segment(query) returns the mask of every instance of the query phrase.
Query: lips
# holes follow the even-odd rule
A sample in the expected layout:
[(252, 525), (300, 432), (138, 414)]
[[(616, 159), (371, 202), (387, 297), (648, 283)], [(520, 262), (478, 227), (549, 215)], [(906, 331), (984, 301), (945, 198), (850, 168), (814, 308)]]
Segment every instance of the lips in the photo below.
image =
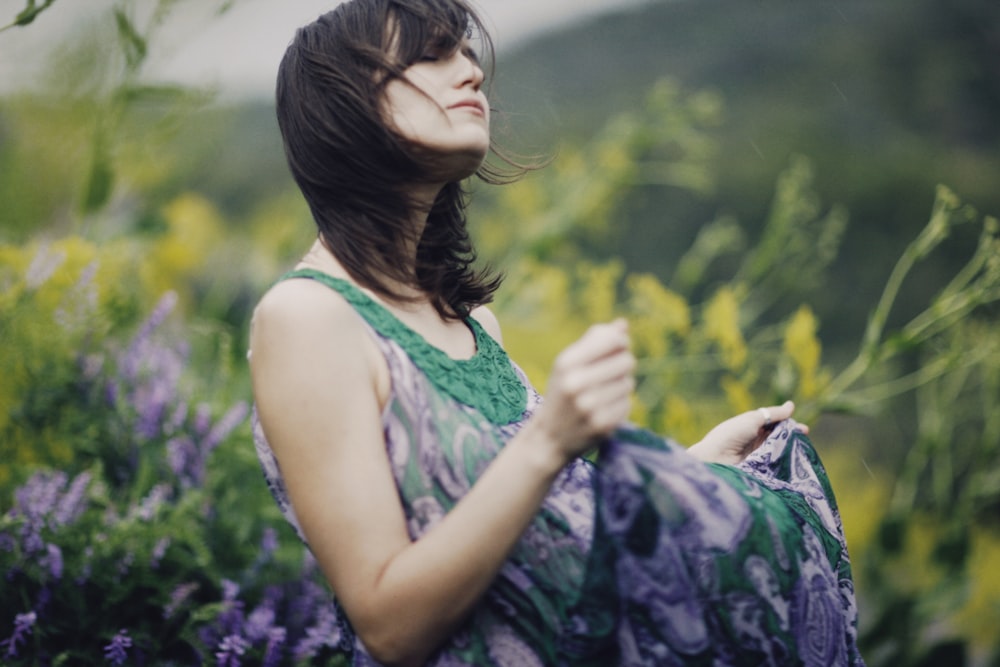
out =
[(485, 116), (486, 110), (485, 104), (480, 100), (475, 98), (469, 98), (458, 102), (449, 106), (448, 109), (468, 109), (477, 111), (481, 114)]

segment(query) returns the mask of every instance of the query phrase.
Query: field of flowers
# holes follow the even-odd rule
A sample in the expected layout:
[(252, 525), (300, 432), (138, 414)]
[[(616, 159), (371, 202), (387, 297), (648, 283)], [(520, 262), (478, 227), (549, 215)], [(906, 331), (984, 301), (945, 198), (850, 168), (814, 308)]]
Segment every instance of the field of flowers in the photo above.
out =
[[(189, 91), (144, 89), (137, 82), (149, 29), (133, 26), (124, 10), (116, 14), (117, 67), (69, 108), (41, 94), (0, 99), (0, 136), (11, 141), (0, 162), (0, 471), (0, 663), (7, 665), (139, 664), (156, 665), (335, 665), (339, 637), (326, 584), (268, 496), (253, 450), (245, 334), (255, 299), (311, 238), (309, 214), (293, 195), (282, 195), (237, 222), (199, 192), (170, 192), (171, 170), (156, 153), (184, 123), (198, 97)], [(720, 101), (712, 95), (687, 93), (665, 82), (651, 90), (646, 107), (614, 118), (587, 145), (562, 146), (551, 166), (503, 189), (474, 188), (473, 230), (484, 256), (509, 276), (495, 306), (509, 350), (541, 388), (555, 353), (595, 321), (627, 316), (640, 362), (635, 421), (693, 443), (717, 420), (756, 406), (792, 397), (814, 432), (838, 495), (855, 564), (865, 656), (871, 666), (1000, 665), (1000, 390), (1000, 224), (940, 188), (927, 220), (865, 309), (871, 314), (854, 355), (827, 361), (812, 304), (821, 300), (849, 215), (818, 200), (808, 159), (794, 159), (777, 183), (763, 234), (754, 240), (730, 218), (707, 223), (668, 279), (634, 271), (599, 252), (625, 195), (642, 174), (670, 188), (708, 190)], [(963, 267), (929, 295), (922, 311), (900, 315), (892, 306), (927, 257), (967, 230), (979, 230)], [(903, 445), (878, 423), (896, 412), (912, 422)]]

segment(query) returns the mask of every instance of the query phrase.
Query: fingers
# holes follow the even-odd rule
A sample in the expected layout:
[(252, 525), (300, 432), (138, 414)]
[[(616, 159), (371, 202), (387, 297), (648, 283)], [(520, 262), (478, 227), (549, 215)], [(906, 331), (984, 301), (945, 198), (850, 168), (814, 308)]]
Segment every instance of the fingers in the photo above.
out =
[(593, 362), (605, 356), (626, 351), (630, 348), (630, 338), (628, 332), (627, 322), (622, 318), (609, 323), (591, 326), (583, 336), (560, 353), (556, 360), (556, 371), (561, 367), (572, 367)]
[[(795, 404), (790, 400), (780, 405), (772, 406), (765, 406), (746, 414), (753, 416), (751, 418), (759, 424), (759, 429), (764, 432), (770, 432), (777, 423), (792, 417), (795, 409)], [(807, 424), (796, 423), (795, 428), (805, 434), (809, 434), (809, 428)]]
[(774, 406), (764, 406), (751, 413), (754, 415), (761, 428), (771, 425), (789, 418), (792, 416), (795, 407), (793, 402), (789, 400), (780, 405)]
[(578, 340), (567, 348), (557, 357), (550, 379), (546, 399), (545, 424), (562, 434), (561, 439), (574, 449), (592, 438), (606, 435), (627, 418), (631, 409), (631, 396), (635, 386), (634, 378), (635, 360), (631, 352), (627, 324), (623, 319), (609, 323), (593, 326)]

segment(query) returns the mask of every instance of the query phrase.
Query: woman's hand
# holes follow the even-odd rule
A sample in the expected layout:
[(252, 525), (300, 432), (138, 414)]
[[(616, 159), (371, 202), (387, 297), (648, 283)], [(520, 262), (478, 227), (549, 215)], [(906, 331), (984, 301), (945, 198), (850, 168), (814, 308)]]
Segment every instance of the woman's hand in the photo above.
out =
[[(791, 417), (795, 407), (793, 401), (786, 401), (783, 405), (764, 407), (735, 416), (717, 425), (698, 443), (689, 448), (690, 453), (705, 461), (734, 465), (739, 463), (762, 444), (776, 423)], [(800, 424), (796, 427), (808, 434), (808, 427)]]
[(551, 446), (557, 462), (563, 464), (593, 446), (595, 440), (605, 436), (627, 419), (631, 409), (631, 396), (635, 386), (633, 374), (636, 361), (631, 352), (627, 323), (623, 318), (610, 323), (594, 325), (583, 336), (560, 353), (554, 363), (544, 401), (529, 424)]

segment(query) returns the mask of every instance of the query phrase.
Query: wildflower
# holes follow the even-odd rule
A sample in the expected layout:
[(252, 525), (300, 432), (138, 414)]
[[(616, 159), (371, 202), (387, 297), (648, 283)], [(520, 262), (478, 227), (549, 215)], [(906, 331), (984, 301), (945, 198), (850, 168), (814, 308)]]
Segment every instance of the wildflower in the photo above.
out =
[(153, 569), (157, 569), (171, 542), (171, 538), (165, 536), (158, 540), (151, 554), (150, 567)]
[(119, 580), (127, 577), (131, 568), (135, 561), (135, 553), (129, 550), (125, 555), (118, 563), (117, 570)]
[(191, 582), (177, 586), (171, 594), (170, 599), (163, 612), (164, 619), (171, 619), (177, 611), (191, 596), (199, 587), (199, 583)]
[(178, 298), (175, 292), (169, 291), (162, 297), (153, 311), (140, 328), (139, 332), (134, 337), (121, 360), (120, 366), (125, 378), (133, 381), (138, 375), (141, 360), (148, 341), (153, 331), (159, 327), (176, 305)]
[(295, 650), (296, 660), (302, 660), (314, 657), (324, 647), (336, 648), (341, 638), (341, 631), (335, 614), (329, 604), (319, 607), (314, 624), (306, 630), (306, 636), (301, 639)]
[(203, 459), (207, 459), (208, 455), (219, 444), (236, 428), (245, 420), (249, 412), (247, 403), (240, 401), (228, 410), (223, 416), (211, 429), (201, 444)]
[(683, 297), (663, 286), (657, 278), (651, 274), (631, 275), (626, 281), (630, 294), (630, 306), (635, 316), (630, 323), (630, 329), (637, 347), (650, 357), (659, 358), (667, 355), (669, 337), (674, 336), (684, 337), (689, 333), (691, 324), (689, 306)]
[(128, 635), (127, 629), (121, 629), (104, 648), (105, 659), (115, 665), (122, 665), (125, 661), (127, 657), (127, 649), (132, 646), (132, 640)]
[(211, 406), (207, 403), (200, 403), (196, 408), (193, 426), (194, 433), (199, 437), (203, 437), (207, 435), (211, 426)]
[(248, 616), (244, 625), (244, 631), (248, 639), (252, 642), (256, 642), (267, 636), (273, 625), (276, 618), (275, 610), (269, 602), (266, 601), (256, 607)]
[(582, 295), (583, 306), (588, 318), (594, 321), (603, 321), (610, 320), (614, 315), (615, 306), (617, 299), (617, 287), (624, 269), (623, 263), (613, 260), (602, 266), (584, 265), (579, 270), (580, 278), (583, 284)]
[(94, 280), (98, 267), (98, 263), (95, 259), (87, 265), (81, 273), (77, 282), (63, 298), (63, 304), (53, 314), (55, 319), (64, 329), (69, 330), (81, 328), (86, 325), (92, 314), (96, 312), (98, 303), (98, 294)]
[(58, 526), (63, 526), (71, 523), (77, 519), (85, 508), (84, 495), (91, 481), (91, 473), (84, 471), (76, 476), (67, 491), (59, 500), (52, 515), (53, 525)]
[(194, 443), (187, 435), (170, 439), (167, 443), (167, 461), (172, 472), (188, 487), (192, 485), (191, 478), (187, 471), (193, 469), (198, 454)]
[(278, 547), (277, 531), (272, 527), (268, 527), (264, 529), (260, 546), (262, 555), (264, 559), (271, 557), (274, 554)]
[(138, 507), (134, 507), (130, 513), (130, 517), (136, 517), (147, 522), (152, 521), (170, 495), (171, 489), (169, 485), (165, 484), (157, 484), (141, 502)]
[(47, 245), (43, 245), (34, 256), (27, 270), (25, 277), (25, 283), (29, 289), (36, 289), (46, 282), (65, 260), (67, 255), (62, 251), (51, 252)]
[(176, 405), (172, 414), (164, 421), (163, 428), (163, 433), (169, 436), (175, 434), (183, 425), (188, 413), (188, 405), (186, 401), (181, 400)]
[(52, 473), (43, 471), (35, 474), (21, 487), (15, 493), (18, 513), (26, 517), (30, 521), (41, 520), (54, 510), (57, 504), (62, 490), (66, 483), (67, 477), (65, 473), (60, 471)]
[(57, 545), (51, 543), (47, 545), (47, 554), (39, 562), (41, 566), (47, 568), (52, 579), (56, 580), (61, 579), (63, 571), (63, 558), (61, 550)]
[(35, 624), (37, 617), (35, 611), (15, 615), (14, 627), (14, 631), (10, 638), (0, 642), (0, 646), (4, 651), (5, 658), (17, 657), (17, 649), (19, 644), (23, 644), (27, 635), (32, 634), (32, 628)]
[(163, 422), (169, 405), (176, 400), (177, 388), (185, 364), (186, 350), (169, 348), (165, 346), (148, 344), (144, 357), (144, 367), (147, 373), (134, 387), (129, 398), (137, 416), (135, 431), (141, 438), (150, 439), (160, 435), (164, 430)]
[(739, 305), (736, 293), (731, 289), (722, 287), (712, 298), (705, 308), (704, 315), (705, 335), (719, 346), (723, 362), (728, 369), (735, 370), (741, 369), (747, 358), (747, 347), (739, 326)]
[(785, 354), (793, 361), (799, 376), (800, 392), (803, 397), (811, 397), (817, 391), (817, 373), (819, 369), (821, 353), (821, 345), (816, 336), (817, 321), (811, 310), (806, 306), (802, 306), (795, 314), (785, 329), (783, 346)]
[(755, 403), (752, 395), (745, 382), (731, 376), (725, 376), (720, 380), (720, 384), (726, 396), (728, 404), (734, 411), (739, 412), (749, 411)]
[(243, 655), (249, 647), (249, 643), (239, 635), (231, 634), (223, 638), (219, 645), (219, 650), (215, 653), (218, 667), (240, 667), (239, 657)]
[(223, 591), (223, 611), (219, 614), (218, 623), (224, 633), (232, 634), (237, 633), (244, 624), (244, 616), (243, 612), (244, 606), (243, 602), (237, 599), (240, 589), (239, 585), (229, 580), (223, 579), (222, 583)]
[(270, 629), (268, 635), (268, 640), (262, 661), (262, 667), (277, 667), (281, 658), (282, 653), (282, 649), (287, 637), (287, 630), (283, 627), (277, 626)]

